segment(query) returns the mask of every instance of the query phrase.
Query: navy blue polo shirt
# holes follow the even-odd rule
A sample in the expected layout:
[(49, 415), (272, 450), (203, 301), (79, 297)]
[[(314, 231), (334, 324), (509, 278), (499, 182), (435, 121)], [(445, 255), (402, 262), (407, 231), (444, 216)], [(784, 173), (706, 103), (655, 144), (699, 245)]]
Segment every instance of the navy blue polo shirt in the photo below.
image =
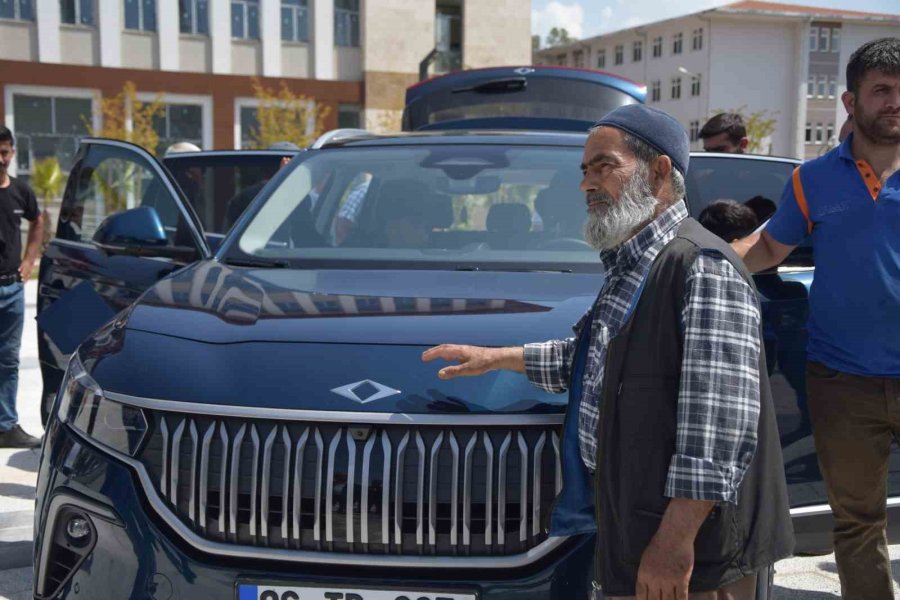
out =
[[(840, 371), (860, 375), (900, 377), (900, 171), (893, 173), (883, 186), (869, 164), (852, 156), (852, 134), (837, 148), (800, 167), (800, 178), (811, 223), (815, 273), (810, 295), (808, 358)], [(786, 187), (778, 210), (767, 225), (767, 231), (777, 241), (787, 245), (798, 245), (808, 234), (808, 223), (800, 208), (790, 180)]]

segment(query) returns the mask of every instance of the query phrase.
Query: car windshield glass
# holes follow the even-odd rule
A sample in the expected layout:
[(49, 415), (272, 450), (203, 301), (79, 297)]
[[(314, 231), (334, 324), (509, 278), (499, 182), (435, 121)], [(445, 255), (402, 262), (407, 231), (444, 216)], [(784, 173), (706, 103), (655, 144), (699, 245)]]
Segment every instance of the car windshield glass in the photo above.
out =
[(407, 107), (406, 122), (410, 130), (442, 122), (493, 117), (514, 117), (559, 118), (595, 122), (617, 107), (638, 102), (635, 98), (617, 89), (599, 83), (560, 78), (530, 77), (525, 86), (503, 85), (507, 80), (499, 79), (496, 85), (486, 82), (474, 86), (439, 91), (418, 100)]
[(598, 254), (581, 239), (586, 213), (584, 195), (579, 191), (581, 147), (469, 145), (346, 148), (306, 152), (303, 161), (294, 164), (226, 251), (226, 260), (253, 257), (287, 261), (326, 262), (333, 268), (386, 268), (599, 270)]

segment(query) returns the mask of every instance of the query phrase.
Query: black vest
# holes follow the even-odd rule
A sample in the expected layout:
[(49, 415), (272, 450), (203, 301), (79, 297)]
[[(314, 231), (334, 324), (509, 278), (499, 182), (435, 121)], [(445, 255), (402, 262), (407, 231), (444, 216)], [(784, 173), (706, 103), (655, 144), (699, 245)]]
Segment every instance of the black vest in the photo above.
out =
[[(663, 494), (671, 459), (675, 452), (678, 396), (683, 354), (681, 323), (686, 277), (701, 249), (716, 250), (725, 256), (755, 291), (752, 277), (730, 247), (691, 218), (680, 225), (677, 237), (663, 248), (651, 268), (642, 295), (630, 321), (609, 344), (598, 434), (597, 470), (595, 474), (595, 499), (598, 524), (596, 576), (607, 596), (633, 596), (642, 553), (657, 530), (669, 501)], [(718, 589), (793, 553), (793, 535), (781, 448), (763, 348), (760, 343), (759, 375), (761, 408), (756, 452), (739, 488), (737, 504), (723, 503), (716, 506), (700, 529), (695, 542), (695, 563), (690, 585), (691, 593)]]

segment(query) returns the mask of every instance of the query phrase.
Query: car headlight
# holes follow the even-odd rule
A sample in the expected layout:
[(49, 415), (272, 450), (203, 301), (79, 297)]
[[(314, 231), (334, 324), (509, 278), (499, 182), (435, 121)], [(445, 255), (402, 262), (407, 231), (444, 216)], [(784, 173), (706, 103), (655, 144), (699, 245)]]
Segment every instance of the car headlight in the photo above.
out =
[(105, 398), (102, 389), (86, 370), (77, 351), (70, 360), (62, 385), (62, 393), (57, 414), (60, 421), (66, 423), (87, 437), (111, 449), (133, 457), (139, 449), (147, 431), (147, 421), (141, 409), (113, 401)]

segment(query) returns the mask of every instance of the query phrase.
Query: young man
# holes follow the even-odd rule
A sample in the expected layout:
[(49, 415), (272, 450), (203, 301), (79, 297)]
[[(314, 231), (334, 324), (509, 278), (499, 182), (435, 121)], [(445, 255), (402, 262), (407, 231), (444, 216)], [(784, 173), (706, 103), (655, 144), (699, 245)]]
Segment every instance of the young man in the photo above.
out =
[(785, 188), (780, 206), (764, 231), (732, 244), (752, 272), (778, 265), (811, 232), (816, 270), (810, 298), (806, 379), (809, 411), (820, 465), (835, 518), (834, 541), (843, 598), (874, 600), (893, 599), (891, 567), (886, 544), (886, 481), (891, 445), (900, 433), (900, 168), (900, 38), (884, 38), (867, 43), (853, 53), (846, 68), (848, 90), (841, 98), (853, 121), (853, 131), (840, 146), (799, 168)]
[[(24, 282), (28, 280), (40, 252), (43, 229), (43, 219), (34, 194), (26, 184), (9, 176), (8, 169), (15, 157), (14, 136), (8, 128), (0, 125), (0, 447), (37, 447), (41, 440), (24, 432), (19, 425), (16, 410), (16, 401), (18, 382), (19, 354), (24, 323)], [(22, 258), (20, 226), (22, 217), (30, 221), (26, 251)]]
[(749, 143), (744, 122), (740, 114), (734, 113), (720, 113), (708, 120), (698, 134), (703, 143), (704, 150), (708, 152), (714, 152), (744, 154)]
[[(751, 277), (727, 244), (688, 217), (683, 179), (688, 167), (689, 144), (686, 132), (672, 116), (641, 104), (616, 108), (596, 125), (586, 141), (581, 168), (588, 220), (584, 238), (599, 251), (608, 276), (590, 313), (576, 325), (576, 337), (511, 348), (487, 348), (447, 345), (425, 351), (423, 360), (456, 360), (461, 364), (440, 369), (439, 378), (479, 374), (499, 368), (525, 373), (531, 382), (551, 392), (569, 391), (568, 413), (563, 434), (563, 487), (550, 520), (550, 535), (565, 535), (597, 525), (596, 582), (607, 599), (754, 600), (758, 572), (791, 553), (793, 544), (782, 458), (761, 338), (760, 310)], [(585, 501), (593, 491), (596, 522), (583, 518)]]

